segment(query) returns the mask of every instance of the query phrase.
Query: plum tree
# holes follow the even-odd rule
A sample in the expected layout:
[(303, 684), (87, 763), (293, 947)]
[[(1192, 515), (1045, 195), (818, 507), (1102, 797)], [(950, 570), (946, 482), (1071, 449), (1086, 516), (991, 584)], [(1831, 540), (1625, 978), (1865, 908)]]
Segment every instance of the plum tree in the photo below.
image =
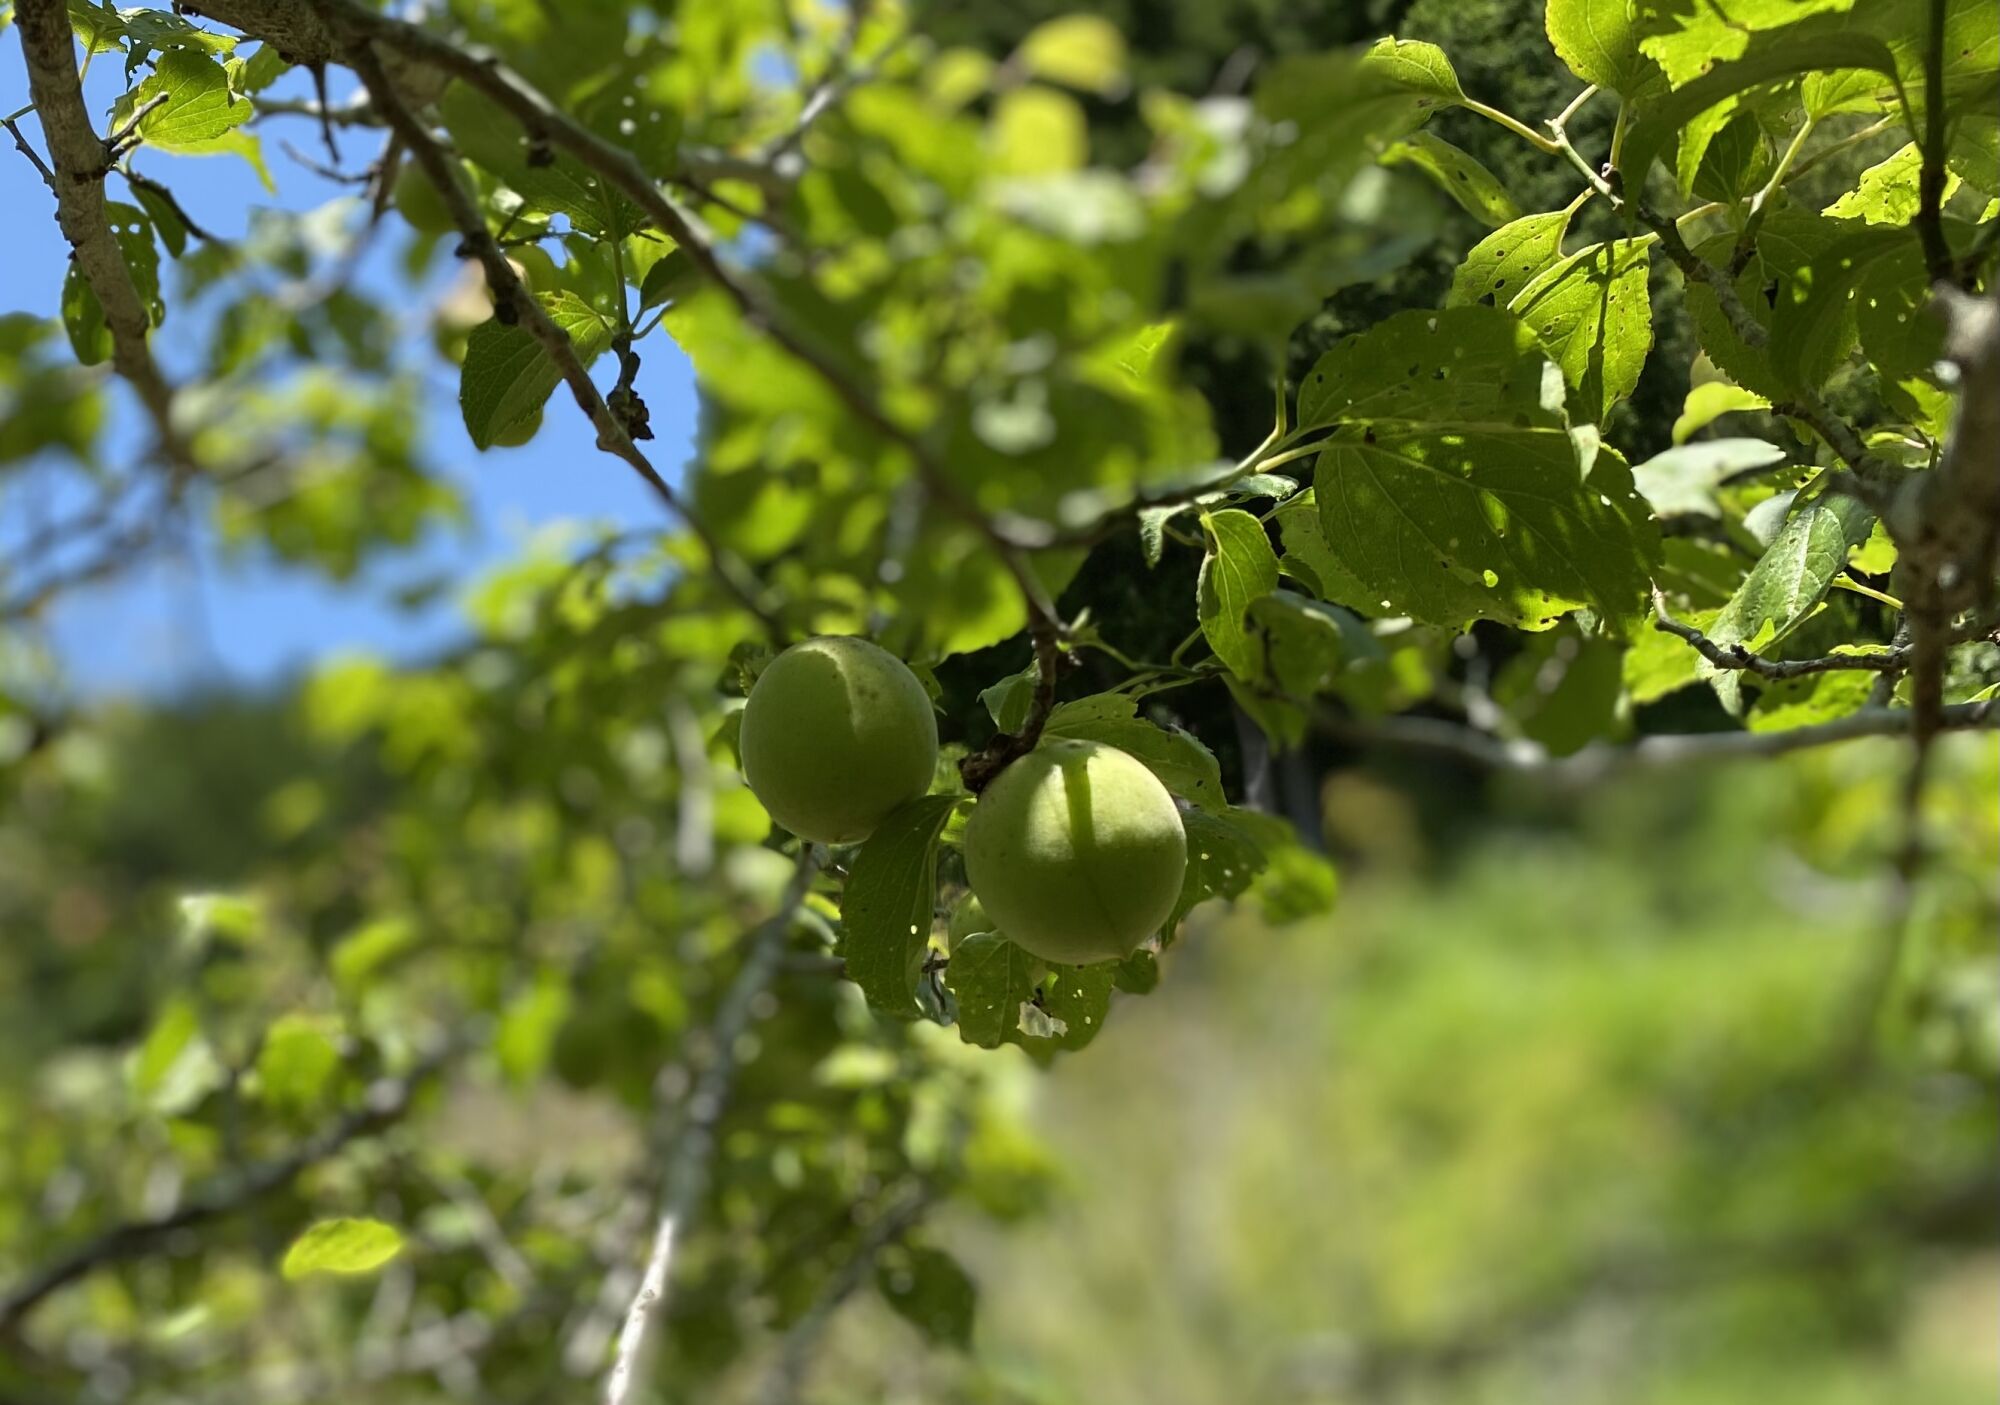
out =
[(1150, 770), (1127, 753), (1104, 743), (1066, 739), (1048, 743), (1011, 764), (982, 794), (965, 832), (965, 861), (969, 881), (986, 914), (1013, 942), (1046, 961), (1075, 965), (1123, 957), (1166, 922), (1180, 894), (1186, 866), (1186, 837), (1174, 799)]
[(768, 665), (752, 689), (741, 720), (740, 751), (745, 779), (774, 819), (793, 834), (825, 844), (847, 844), (866, 839), (890, 812), (925, 793), (934, 775), (938, 746), (936, 722), (928, 694), (906, 664), (866, 639), (828, 635), (793, 645)]
[(454, 232), (455, 226), (450, 210), (425, 173), (412, 162), (405, 162), (393, 187), (392, 202), (398, 213), (419, 233), (440, 236)]

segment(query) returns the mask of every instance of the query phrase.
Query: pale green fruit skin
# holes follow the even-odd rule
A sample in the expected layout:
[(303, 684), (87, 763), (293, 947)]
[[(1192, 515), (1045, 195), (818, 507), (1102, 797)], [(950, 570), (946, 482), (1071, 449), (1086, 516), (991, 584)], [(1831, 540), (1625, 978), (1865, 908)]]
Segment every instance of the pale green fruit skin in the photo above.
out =
[(1178, 899), (1186, 866), (1186, 833), (1172, 796), (1147, 767), (1123, 751), (1093, 741), (1063, 740), (1046, 744), (1008, 766), (982, 793), (964, 833), (967, 879), (998, 930), (1033, 955), (1056, 964), (1084, 964), (1122, 958), (1162, 927)]
[(893, 810), (925, 794), (934, 776), (938, 746), (935, 716), (922, 684), (905, 664), (878, 646), (856, 637), (828, 636), (808, 640), (786, 650), (768, 665), (753, 687), (742, 716), (739, 748), (746, 782), (780, 826), (803, 838), (831, 845), (864, 841)]

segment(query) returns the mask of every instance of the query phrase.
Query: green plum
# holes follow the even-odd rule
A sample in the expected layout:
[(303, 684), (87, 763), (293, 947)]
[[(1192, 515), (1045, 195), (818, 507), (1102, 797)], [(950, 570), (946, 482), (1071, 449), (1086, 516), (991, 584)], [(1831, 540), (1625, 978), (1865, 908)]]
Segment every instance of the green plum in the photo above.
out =
[(742, 716), (739, 746), (746, 782), (778, 824), (800, 837), (829, 845), (864, 841), (893, 810), (926, 794), (934, 775), (938, 746), (935, 714), (922, 684), (903, 662), (870, 641), (827, 635), (788, 648), (767, 666), (753, 687)]
[(1033, 955), (1057, 964), (1082, 964), (1122, 958), (1163, 926), (1178, 900), (1186, 865), (1186, 835), (1174, 798), (1146, 766), (1118, 748), (1089, 741), (1059, 739), (1013, 762), (989, 785), (975, 807), (965, 833), (965, 865), (970, 885), (998, 930)]

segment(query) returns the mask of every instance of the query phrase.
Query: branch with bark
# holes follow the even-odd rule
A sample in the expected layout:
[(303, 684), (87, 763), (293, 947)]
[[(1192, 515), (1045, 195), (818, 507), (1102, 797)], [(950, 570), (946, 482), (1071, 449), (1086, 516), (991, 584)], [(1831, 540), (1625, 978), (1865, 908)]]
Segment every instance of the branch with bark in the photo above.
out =
[(648, 1351), (651, 1328), (665, 1306), (676, 1251), (706, 1196), (717, 1146), (718, 1131), (733, 1090), (738, 1067), (737, 1048), (751, 1021), (754, 1006), (778, 973), (792, 923), (809, 892), (819, 864), (809, 846), (802, 850), (793, 877), (777, 912), (753, 933), (743, 963), (712, 1016), (702, 1040), (706, 1054), (664, 1145), (657, 1180), (659, 1190), (650, 1249), (634, 1291), (626, 1274), (614, 1274), (606, 1283), (606, 1294), (614, 1301), (630, 1293), (603, 1397), (606, 1405), (626, 1405)]
[(48, 1297), (99, 1268), (146, 1256), (185, 1230), (233, 1216), (290, 1185), (306, 1171), (338, 1155), (352, 1143), (385, 1130), (407, 1115), (421, 1089), (445, 1067), (457, 1049), (448, 1045), (422, 1059), (406, 1076), (379, 1081), (366, 1092), (362, 1105), (282, 1157), (216, 1179), (169, 1212), (116, 1225), (29, 1276), (0, 1297), (0, 1337), (17, 1330), (28, 1315)]

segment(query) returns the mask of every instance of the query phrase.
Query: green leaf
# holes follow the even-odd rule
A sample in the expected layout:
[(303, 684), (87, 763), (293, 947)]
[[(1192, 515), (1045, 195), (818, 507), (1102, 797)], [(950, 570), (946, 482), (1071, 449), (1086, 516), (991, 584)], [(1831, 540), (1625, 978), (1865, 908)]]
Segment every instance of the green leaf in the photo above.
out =
[(154, 229), (172, 257), (179, 258), (185, 251), (190, 232), (174, 206), (169, 200), (147, 186), (134, 186), (132, 193)]
[(320, 1221), (307, 1229), (286, 1251), (280, 1271), (288, 1281), (319, 1273), (350, 1275), (372, 1272), (394, 1258), (403, 1248), (404, 1236), (396, 1227), (378, 1220), (361, 1218), (339, 1218)]
[(142, 1104), (162, 1116), (175, 1116), (187, 1111), (223, 1082), (223, 1070), (202, 1030), (199, 1014), (191, 1000), (177, 996), (162, 1008), (143, 1042), (132, 1056), (129, 1072), (133, 1090)]
[(1568, 433), (1557, 430), (1502, 431), (1478, 428), (1412, 427), (1339, 432), (1319, 457), (1314, 489), (1327, 544), (1376, 597), (1378, 610), (1454, 629), (1484, 617), (1529, 630), (1549, 628), (1562, 614), (1589, 605), (1612, 621), (1635, 617), (1648, 588), (1648, 563), (1658, 558), (1657, 535), (1621, 461), (1608, 449), (1601, 451), (1587, 480), (1579, 471), (1576, 447)]
[[(1628, 187), (1637, 188), (1655, 162), (1682, 131), (1702, 115), (1761, 85), (1818, 71), (1858, 68), (1893, 75), (1897, 69), (1889, 47), (1875, 35), (1820, 25), (1819, 20), (1838, 20), (1841, 16), (1820, 16), (1814, 21), (1756, 35), (1739, 59), (1719, 64), (1673, 91), (1653, 97), (1636, 109), (1638, 115), (1629, 125), (1620, 164)], [(1682, 161), (1684, 190), (1696, 171)]]
[(675, 248), (652, 264), (647, 270), (641, 285), (640, 307), (642, 311), (677, 300), (700, 284), (700, 276), (691, 259), (683, 249)]
[(1384, 79), (1409, 92), (1427, 100), (1427, 106), (1456, 105), (1464, 101), (1464, 93), (1449, 59), (1441, 48), (1428, 42), (1400, 40), (1389, 36), (1376, 42), (1362, 57), (1361, 70), (1368, 77)]
[(1745, 718), (1746, 727), (1753, 732), (1773, 732), (1827, 722), (1852, 714), (1867, 705), (1877, 674), (1868, 671), (1852, 669), (1768, 682)]
[(1544, 25), (1553, 48), (1570, 70), (1582, 81), (1632, 97), (1660, 82), (1656, 65), (1641, 52), (1641, 34), (1632, 14), (1633, 0), (1547, 0)]
[(341, 1066), (341, 1057), (324, 1018), (292, 1012), (277, 1019), (267, 1032), (256, 1062), (261, 1097), (269, 1104), (297, 1113), (311, 1112), (322, 1101)]
[[(1768, 177), (1774, 159), (1758, 113), (1738, 110), (1705, 144), (1693, 176), (1686, 182), (1694, 194), (1703, 199), (1731, 204), (1752, 194)], [(1690, 150), (1684, 159), (1693, 158)]]
[(1177, 728), (1163, 728), (1136, 716), (1136, 702), (1126, 695), (1100, 695), (1123, 710), (1109, 715), (1103, 708), (1082, 709), (1079, 703), (1064, 704), (1053, 710), (1044, 728), (1044, 736), (1094, 740), (1117, 747), (1144, 763), (1170, 791), (1202, 807), (1220, 809), (1226, 805), (1219, 765), (1213, 753), (1192, 734)]
[(1857, 341), (1856, 290), (1873, 263), (1907, 245), (1907, 230), (1865, 226), (1849, 228), (1803, 266), (1792, 268), (1779, 285), (1772, 311), (1768, 351), (1774, 373), (1783, 382), (1801, 385), (1819, 384), (1847, 355)]
[(923, 1246), (898, 1246), (884, 1252), (876, 1270), (876, 1286), (891, 1308), (918, 1328), (931, 1342), (964, 1350), (970, 1347), (977, 1300), (977, 1286), (955, 1258), (940, 1250)]
[(959, 1034), (964, 1041), (985, 1048), (999, 1047), (1016, 1029), (1021, 1003), (1032, 998), (1039, 962), (1000, 933), (977, 933), (958, 943), (945, 970), (945, 979), (957, 1002)]
[(1183, 816), (1189, 853), (1182, 892), (1165, 930), (1171, 936), (1184, 916), (1201, 902), (1217, 897), (1232, 899), (1241, 896), (1266, 866), (1267, 857), (1253, 833), (1239, 822), (1246, 812), (1234, 809), (1218, 814), (1196, 811)]
[(1303, 584), (1316, 598), (1360, 611), (1374, 611), (1379, 592), (1372, 593), (1335, 553), (1324, 535), (1315, 492), (1309, 489), (1281, 506), (1276, 517), (1284, 553), (1280, 561), (1281, 574)]
[[(1697, 281), (1686, 284), (1686, 300), (1700, 345), (1719, 369), (1740, 386), (1775, 401), (1787, 399), (1802, 388), (1818, 388), (1852, 346), (1851, 321), (1821, 331), (1834, 333), (1812, 347), (1810, 360), (1796, 355), (1806, 348), (1789, 348), (1788, 360), (1797, 362), (1796, 374), (1783, 374), (1774, 366), (1772, 345), (1752, 349), (1737, 336), (1707, 285)], [(1842, 224), (1786, 206), (1769, 211), (1749, 260), (1735, 280), (1736, 293), (1753, 320), (1769, 330), (1774, 301), (1797, 270), (1806, 268), (1844, 236)], [(1724, 230), (1697, 246), (1695, 252), (1715, 267), (1725, 267), (1734, 252), (1736, 234)], [(1849, 304), (1828, 304), (1834, 312)]]
[(1589, 246), (1546, 270), (1518, 293), (1509, 307), (1537, 333), (1575, 391), (1580, 414), (1586, 422), (1602, 424), (1612, 406), (1632, 394), (1652, 345), (1652, 318), (1648, 287), (1650, 236)]
[(1038, 661), (1031, 661), (1028, 668), (1005, 678), (981, 691), (978, 696), (999, 730), (1008, 733), (1018, 732), (1026, 722), (1040, 674)]
[[(1856, 187), (1822, 210), (1822, 214), (1839, 219), (1859, 219), (1870, 225), (1908, 225), (1920, 210), (1920, 176), (1923, 162), (1921, 150), (1911, 142), (1861, 173)], [(1948, 172), (1943, 198), (1949, 200), (1961, 182), (1956, 172)]]
[(958, 800), (951, 796), (927, 796), (907, 804), (890, 815), (860, 849), (851, 869), (843, 900), (843, 949), (848, 977), (861, 987), (872, 1009), (894, 1018), (912, 1018), (919, 1014), (915, 994), (929, 940), (936, 899), (936, 848), (938, 839)]
[(1856, 0), (1707, 0), (1691, 5), (1682, 0), (1638, 0), (1640, 25), (1650, 32), (1639, 44), (1641, 51), (1660, 65), (1672, 86), (1679, 87), (1703, 75), (1720, 63), (1741, 59), (1756, 33), (1778, 29), (1816, 14), (1844, 12), (1853, 8)]
[(1247, 628), (1245, 614), (1251, 602), (1273, 589), (1278, 582), (1278, 562), (1262, 523), (1250, 513), (1235, 508), (1202, 515), (1202, 523), (1210, 545), (1198, 578), (1198, 616), (1203, 635), (1218, 658), (1241, 678), (1256, 678), (1262, 654)]
[[(541, 344), (525, 328), (492, 318), (472, 329), (461, 372), (460, 403), (464, 422), (475, 446), (483, 450), (539, 412), (562, 379), (560, 372)], [(610, 345), (613, 332), (608, 320), (572, 293), (563, 292), (546, 301), (547, 311), (557, 327), (566, 333), (586, 368)]]
[(1410, 165), (1429, 177), (1465, 210), (1489, 226), (1501, 226), (1521, 217), (1521, 210), (1495, 175), (1472, 155), (1426, 131), (1418, 131), (1389, 146), (1380, 159), (1384, 166)]
[(1279, 589), (1254, 601), (1250, 609), (1251, 632), (1261, 641), (1264, 655), (1263, 678), (1275, 683), (1281, 691), (1296, 698), (1311, 698), (1330, 682), (1345, 663), (1374, 657), (1380, 649), (1362, 621), (1350, 610)]
[(127, 111), (135, 111), (163, 93), (167, 101), (147, 114), (138, 122), (137, 135), (150, 144), (169, 149), (193, 148), (219, 137), (250, 118), (253, 106), (232, 94), (223, 64), (203, 53), (190, 49), (173, 49), (162, 54), (154, 72), (129, 95)]
[[(1755, 649), (1795, 627), (1822, 602), (1848, 558), (1849, 551), (1867, 540), (1875, 518), (1867, 509), (1849, 496), (1828, 494), (1798, 507), (1715, 620), (1709, 636), (1723, 647), (1739, 644)], [(1741, 673), (1733, 670), (1717, 670), (1704, 660), (1699, 672), (1711, 678), (1717, 695), (1732, 713), (1741, 713)]]
[(1720, 518), (1724, 515), (1715, 491), (1726, 480), (1739, 473), (1780, 463), (1787, 457), (1783, 449), (1758, 439), (1739, 438), (1711, 440), (1672, 448), (1633, 468), (1634, 484), (1660, 517), (1694, 515)]
[(1041, 79), (1102, 96), (1115, 96), (1125, 85), (1126, 45), (1119, 28), (1100, 16), (1065, 15), (1040, 24), (1026, 35), (1016, 52), (1016, 61), (1029, 73)]
[[(1648, 704), (1699, 681), (1700, 654), (1679, 637), (1657, 629), (1635, 630), (1622, 659), (1621, 680), (1628, 697), (1634, 706)], [(1717, 610), (1712, 608), (1699, 611), (1677, 611), (1682, 622), (1705, 631), (1711, 628)]]
[(1051, 1017), (1062, 1022), (1064, 1028), (1056, 1037), (1061, 1047), (1073, 1051), (1087, 1046), (1103, 1027), (1108, 1011), (1119, 962), (1103, 962), (1085, 966), (1051, 966), (1044, 979), (1042, 989), (1042, 1006)]
[(1401, 422), (1464, 422), (1555, 425), (1559, 418), (1546, 401), (1543, 357), (1533, 329), (1512, 313), (1477, 305), (1435, 311), (1416, 309), (1395, 314), (1361, 333), (1343, 338), (1321, 356), (1300, 384), (1296, 430), (1303, 432), (1338, 424)]
[(491, 173), (518, 194), (530, 209), (565, 215), (576, 229), (589, 234), (623, 237), (644, 225), (642, 213), (623, 196), (613, 193), (607, 198), (599, 178), (571, 154), (556, 152), (537, 153), (531, 161), (531, 150), (519, 123), (492, 101), (463, 82), (453, 82), (438, 104), (438, 111), (460, 154)]
[(61, 294), (60, 309), (66, 332), (77, 360), (85, 366), (99, 365), (109, 360), (113, 352), (113, 341), (106, 323), (101, 303), (73, 260), (66, 271)]
[(1739, 411), (1768, 408), (1770, 403), (1766, 398), (1742, 387), (1726, 381), (1710, 381), (1692, 388), (1685, 399), (1683, 409), (1672, 426), (1671, 437), (1675, 444), (1684, 444), (1695, 434), (1712, 423), (1723, 414)]
[(1990, 113), (1970, 112), (1960, 117), (1953, 133), (1947, 159), (1950, 171), (1983, 195), (2000, 195), (2000, 117)]
[(1889, 76), (1866, 68), (1809, 73), (1801, 82), (1799, 94), (1801, 107), (1808, 118), (1816, 122), (1841, 113), (1864, 112), (1878, 115), (1887, 112), (1896, 97), (1895, 84)]
[(1571, 209), (1526, 215), (1484, 237), (1470, 250), (1455, 271), (1446, 307), (1485, 302), (1490, 299), (1504, 307), (1520, 289), (1528, 284), (1536, 275), (1562, 258), (1561, 246), (1572, 216)]

